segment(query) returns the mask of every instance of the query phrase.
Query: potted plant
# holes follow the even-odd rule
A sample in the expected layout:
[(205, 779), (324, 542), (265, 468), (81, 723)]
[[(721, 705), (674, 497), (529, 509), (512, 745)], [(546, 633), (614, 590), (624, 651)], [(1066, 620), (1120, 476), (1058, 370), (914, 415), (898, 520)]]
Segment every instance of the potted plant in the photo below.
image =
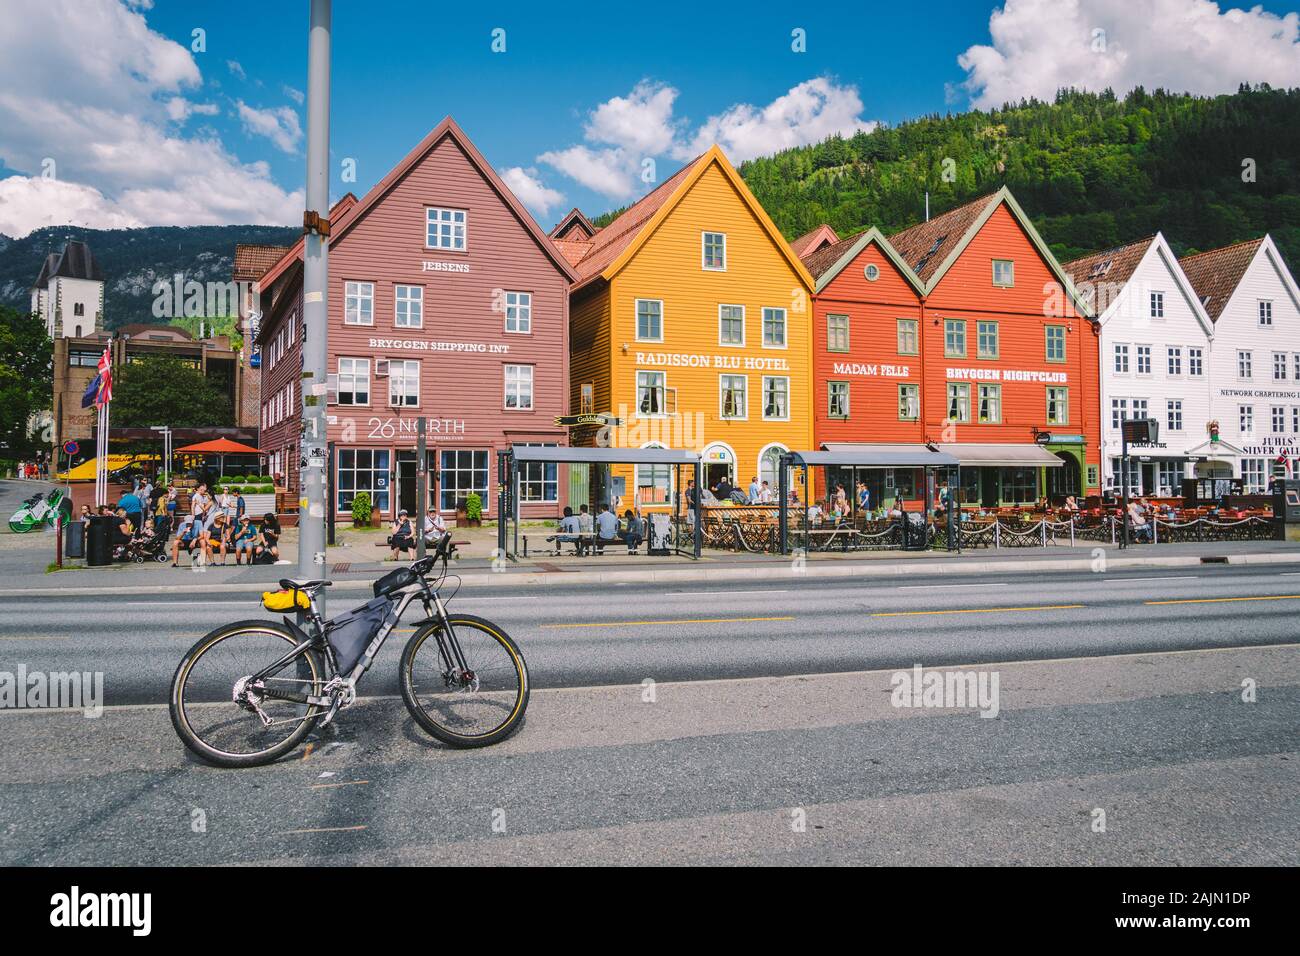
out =
[(370, 494), (363, 491), (356, 494), (351, 503), (351, 510), (354, 527), (361, 528), (370, 527), (372, 519), (372, 506)]
[(480, 527), (482, 522), (482, 498), (475, 492), (471, 492), (465, 500), (465, 513), (466, 523), (468, 527)]

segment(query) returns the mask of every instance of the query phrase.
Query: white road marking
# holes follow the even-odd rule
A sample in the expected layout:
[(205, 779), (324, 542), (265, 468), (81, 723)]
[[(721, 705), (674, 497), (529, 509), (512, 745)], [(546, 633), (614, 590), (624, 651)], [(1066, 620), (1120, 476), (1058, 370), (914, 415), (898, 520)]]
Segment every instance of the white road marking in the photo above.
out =
[(1009, 582), (998, 582), (994, 583), (949, 584), (898, 586), (896, 588), (902, 590), (909, 589), (939, 589), (946, 590), (954, 588), (1004, 587), (1009, 586)]
[(1188, 576), (1135, 577), (1114, 578), (1104, 575), (1098, 575), (1097, 580), (1101, 581), (1114, 583), (1125, 581), (1158, 581), (1191, 580), (1198, 579), (1203, 576), (1196, 575)]

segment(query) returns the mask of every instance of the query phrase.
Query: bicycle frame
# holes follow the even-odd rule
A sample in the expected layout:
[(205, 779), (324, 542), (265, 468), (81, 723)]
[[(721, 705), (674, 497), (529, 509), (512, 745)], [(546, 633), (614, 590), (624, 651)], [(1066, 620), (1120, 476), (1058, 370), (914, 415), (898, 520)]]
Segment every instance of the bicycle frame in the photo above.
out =
[[(309, 607), (306, 613), (315, 632), (310, 635), (287, 617), (283, 621), (303, 638), (291, 651), (251, 677), (251, 681), (263, 680), (275, 674), (311, 649), (319, 647), (326, 652), (332, 679), (338, 677), (356, 686), (411, 603), (419, 599), (425, 605), (426, 617), (420, 624), (436, 619), (442, 625), (437, 634), (440, 655), (446, 669), (467, 670), (460, 647), (455, 638), (444, 603), (438, 591), (421, 579), (393, 593), (401, 596), (389, 611), (376, 634), (355, 666), (347, 675), (339, 674), (335, 655), (326, 638), (328, 623), (322, 619), (314, 593), (308, 593)], [(301, 703), (327, 705), (332, 702), (327, 698), (293, 695), (276, 691), (275, 697)]]

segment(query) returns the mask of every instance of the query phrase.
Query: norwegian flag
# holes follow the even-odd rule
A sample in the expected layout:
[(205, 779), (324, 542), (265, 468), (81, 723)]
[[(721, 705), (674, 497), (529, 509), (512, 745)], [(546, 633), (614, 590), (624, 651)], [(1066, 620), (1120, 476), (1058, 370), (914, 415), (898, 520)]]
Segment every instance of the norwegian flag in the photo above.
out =
[(99, 360), (97, 368), (97, 375), (89, 384), (83, 395), (81, 403), (82, 408), (87, 408), (93, 405), (98, 408), (110, 402), (112, 397), (112, 382), (111, 339)]

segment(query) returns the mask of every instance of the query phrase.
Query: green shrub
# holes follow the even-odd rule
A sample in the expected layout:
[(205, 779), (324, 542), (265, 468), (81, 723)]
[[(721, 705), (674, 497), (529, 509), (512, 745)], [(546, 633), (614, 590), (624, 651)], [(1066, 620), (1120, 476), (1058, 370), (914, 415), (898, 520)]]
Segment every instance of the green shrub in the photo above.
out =
[(466, 499), (466, 516), (468, 520), (473, 521), (481, 520), (482, 516), (482, 498), (475, 492), (471, 492)]
[(351, 504), (351, 510), (354, 526), (359, 527), (369, 527), (370, 523), (372, 507), (371, 498), (368, 492), (357, 492)]

